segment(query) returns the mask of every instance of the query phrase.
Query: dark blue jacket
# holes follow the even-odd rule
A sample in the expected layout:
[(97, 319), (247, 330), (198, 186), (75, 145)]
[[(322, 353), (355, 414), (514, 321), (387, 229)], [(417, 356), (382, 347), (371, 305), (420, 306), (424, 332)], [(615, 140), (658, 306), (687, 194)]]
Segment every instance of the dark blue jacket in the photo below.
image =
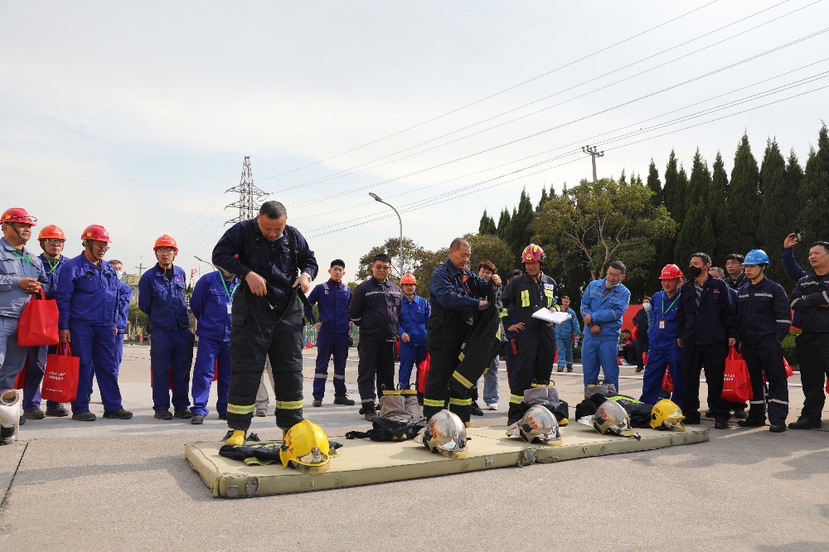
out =
[(787, 294), (779, 284), (766, 278), (755, 285), (748, 280), (738, 289), (737, 311), (740, 342), (749, 343), (756, 343), (771, 338), (781, 343), (790, 330), (791, 324), (791, 311)]
[(163, 271), (158, 264), (143, 274), (139, 282), (139, 309), (150, 317), (151, 331), (160, 330), (171, 331), (189, 327), (188, 309), (185, 298), (186, 275), (183, 269), (174, 265), (172, 281), (165, 276)]
[(422, 297), (415, 295), (414, 299), (410, 300), (404, 295), (402, 298), (402, 304), (400, 318), (400, 334), (407, 333), (411, 340), (410, 344), (418, 346), (426, 345), (427, 339), (427, 326), (431, 311), (428, 301)]
[(813, 333), (820, 333), (829, 332), (829, 276), (820, 277), (813, 271), (801, 277), (791, 294), (791, 307), (800, 317), (799, 327), (805, 332)]
[(737, 327), (736, 314), (729, 296), (728, 287), (724, 281), (715, 279), (709, 276), (703, 285), (699, 307), (696, 303), (695, 280), (688, 281), (681, 289), (678, 311), (679, 337), (683, 339), (686, 345), (699, 345), (722, 344), (726, 343), (728, 339), (737, 337)]
[(524, 322), (526, 330), (533, 326), (546, 326), (547, 322), (532, 317), (532, 314), (542, 308), (552, 308), (556, 305), (555, 298), (555, 291), (556, 283), (554, 279), (541, 273), (539, 283), (527, 274), (514, 278), (503, 290), (499, 296), (502, 304), (512, 316), (511, 323)]
[[(293, 284), (300, 273), (306, 273), (312, 282), (316, 278), (318, 271), (317, 262), (304, 237), (293, 226), (287, 226), (281, 237), (272, 242), (265, 238), (259, 229), (256, 218), (236, 224), (227, 230), (214, 248), (212, 256), (213, 264), (238, 277), (242, 280), (244, 288), (248, 288), (245, 278), (249, 272), (254, 271), (267, 280), (268, 290), (268, 299), (277, 312), (282, 312), (286, 307), (292, 291)], [(296, 259), (295, 263), (291, 251), (292, 242)]]
[[(347, 334), (351, 331), (348, 311), (352, 296), (352, 292), (349, 286), (343, 283), (335, 283), (329, 279), (329, 281), (315, 286), (308, 297), (310, 306), (318, 304), (321, 326), (320, 331), (329, 334)], [(311, 320), (311, 313), (306, 305), (306, 318)]]
[(40, 258), (47, 277), (49, 290), (46, 294), (47, 299), (54, 299), (56, 295), (58, 277), (61, 267), (66, 259), (64, 256), (60, 256), (56, 262), (49, 259), (43, 254), (38, 256)]
[(133, 290), (129, 285), (119, 281), (118, 310), (116, 320), (116, 326), (119, 330), (119, 334), (125, 334), (128, 326), (131, 300), (133, 296)]
[(670, 299), (664, 289), (655, 294), (651, 301), (652, 324), (648, 331), (649, 351), (666, 353), (678, 348), (677, 340), (679, 336), (678, 309), (681, 298), (679, 293)]
[(117, 327), (119, 289), (120, 285), (117, 275), (108, 262), (102, 260), (100, 269), (89, 261), (82, 254), (77, 257), (64, 261), (59, 273), (56, 296), (59, 312), (59, 330), (67, 330), (72, 325), (85, 325)]
[(372, 277), (355, 288), (349, 308), (349, 317), (360, 329), (360, 339), (375, 341), (394, 341), (399, 334), (399, 318), (401, 307), (402, 291), (394, 282), (388, 281), (382, 283)]
[(472, 327), (481, 299), (489, 297), (489, 283), (467, 269), (458, 270), (449, 259), (435, 270), (430, 281), (430, 297), (431, 315), (428, 326), (428, 348), (448, 348), (453, 349), (460, 346)]
[(232, 298), (238, 289), (241, 281), (237, 278), (233, 278), (229, 281), (224, 278), (220, 271), (214, 271), (199, 279), (195, 286), (190, 302), (191, 309), (198, 322), (196, 334), (200, 337), (208, 338), (220, 341), (229, 342), (232, 327), (231, 316), (228, 311), (228, 307), (232, 302)]

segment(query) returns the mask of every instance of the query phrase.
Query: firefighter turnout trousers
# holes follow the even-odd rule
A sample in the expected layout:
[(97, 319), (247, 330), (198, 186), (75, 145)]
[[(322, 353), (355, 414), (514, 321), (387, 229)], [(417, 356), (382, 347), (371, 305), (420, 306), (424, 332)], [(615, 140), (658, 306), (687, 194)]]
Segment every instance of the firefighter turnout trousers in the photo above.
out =
[(517, 354), (515, 371), (509, 376), (510, 396), (508, 418), (508, 425), (516, 422), (522, 418), (527, 409), (524, 399), (524, 392), (535, 384), (545, 386), (549, 384), (555, 358), (555, 328), (549, 324), (534, 324), (528, 326), (526, 330), (518, 335), (516, 339)]
[(291, 297), (283, 314), (272, 309), (267, 299), (254, 296), (246, 286), (244, 292), (237, 295), (233, 302), (231, 341), (232, 371), (228, 401), (228, 428), (247, 431), (256, 408), (255, 401), (265, 364), (266, 356), (270, 358), (274, 377), (274, 385), (276, 425), (286, 431), (303, 420), (302, 355), (303, 335), (302, 311), (295, 292)]

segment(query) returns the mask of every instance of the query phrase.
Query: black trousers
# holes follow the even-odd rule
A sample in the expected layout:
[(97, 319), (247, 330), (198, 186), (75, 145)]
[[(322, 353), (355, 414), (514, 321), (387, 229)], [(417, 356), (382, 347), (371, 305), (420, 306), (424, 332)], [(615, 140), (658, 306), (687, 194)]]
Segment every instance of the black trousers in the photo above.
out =
[(700, 374), (704, 368), (708, 390), (707, 404), (717, 421), (727, 421), (730, 417), (730, 404), (721, 399), (725, 364), (728, 351), (727, 343), (717, 344), (691, 344), (685, 343), (683, 349), (683, 371), (686, 387), (682, 410), (686, 417), (691, 420), (700, 418), (699, 410)]
[[(748, 419), (752, 421), (765, 422), (767, 401), (768, 416), (770, 423), (774, 425), (781, 425), (785, 424), (789, 406), (787, 380), (783, 360), (783, 352), (782, 345), (773, 338), (769, 338), (757, 343), (741, 343), (741, 351), (749, 370), (753, 393), (753, 400), (749, 401), (750, 407)], [(765, 397), (765, 388), (763, 380), (764, 372), (768, 380), (769, 395)]]
[(395, 343), (386, 341), (373, 341), (360, 338), (358, 345), (359, 360), (358, 365), (358, 389), (362, 403), (370, 403), (373, 407), (375, 398), (383, 396), (383, 389), (394, 390), (394, 373)]
[(800, 367), (800, 373), (803, 393), (805, 398), (801, 418), (817, 423), (821, 421), (823, 408), (825, 404), (825, 378), (829, 376), (829, 333), (804, 332), (796, 338), (797, 357)]
[(302, 366), (303, 324), (300, 303), (294, 293), (283, 315), (273, 310), (266, 299), (254, 296), (245, 286), (244, 292), (238, 295), (233, 303), (231, 341), (232, 372), (228, 401), (228, 427), (232, 429), (248, 430), (255, 410), (255, 400), (267, 356), (270, 360), (274, 377), (274, 393), (276, 405), (276, 425), (285, 431), (303, 420), (303, 387)]

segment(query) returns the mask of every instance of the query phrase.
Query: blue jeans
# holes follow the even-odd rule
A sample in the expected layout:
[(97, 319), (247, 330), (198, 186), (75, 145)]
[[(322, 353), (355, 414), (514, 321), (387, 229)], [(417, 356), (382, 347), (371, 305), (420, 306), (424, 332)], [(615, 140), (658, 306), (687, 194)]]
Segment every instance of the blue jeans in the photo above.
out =
[[(26, 382), (24, 388), (24, 392), (23, 407), (24, 411), (40, 410), (41, 400), (40, 388), (45, 374), (46, 363), (49, 353), (54, 351), (56, 347), (44, 347), (29, 348), (27, 355), (28, 362), (27, 367)], [(62, 405), (53, 401), (47, 401), (47, 410), (54, 410)]]
[(582, 360), (585, 388), (589, 383), (598, 382), (600, 367), (604, 373), (604, 382), (615, 385), (617, 392), (619, 392), (619, 372), (617, 352), (618, 344), (618, 336), (614, 334), (611, 339), (599, 339), (585, 332), (582, 351)]
[(556, 345), (558, 353), (558, 360), (557, 364), (560, 370), (565, 367), (572, 368), (573, 360), (573, 336), (568, 336), (566, 337), (556, 337)]
[(486, 405), (497, 404), (499, 400), (498, 385), (498, 380), (499, 358), (497, 354), (491, 362), (483, 375), (484, 385), (483, 398)]
[(17, 345), (17, 337), (18, 319), (4, 316), (0, 316), (0, 391), (13, 388), (17, 377), (24, 365), (26, 356), (26, 349), (22, 348)]

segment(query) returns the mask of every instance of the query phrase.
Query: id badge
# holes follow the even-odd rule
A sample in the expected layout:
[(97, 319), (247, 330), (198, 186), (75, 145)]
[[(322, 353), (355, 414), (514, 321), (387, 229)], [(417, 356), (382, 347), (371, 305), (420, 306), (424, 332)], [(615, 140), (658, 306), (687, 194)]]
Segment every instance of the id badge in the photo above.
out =
[(227, 303), (227, 314), (230, 315), (232, 314), (232, 303)]
[(658, 323), (658, 329), (660, 330), (664, 330), (666, 327), (665, 320), (660, 320)]

